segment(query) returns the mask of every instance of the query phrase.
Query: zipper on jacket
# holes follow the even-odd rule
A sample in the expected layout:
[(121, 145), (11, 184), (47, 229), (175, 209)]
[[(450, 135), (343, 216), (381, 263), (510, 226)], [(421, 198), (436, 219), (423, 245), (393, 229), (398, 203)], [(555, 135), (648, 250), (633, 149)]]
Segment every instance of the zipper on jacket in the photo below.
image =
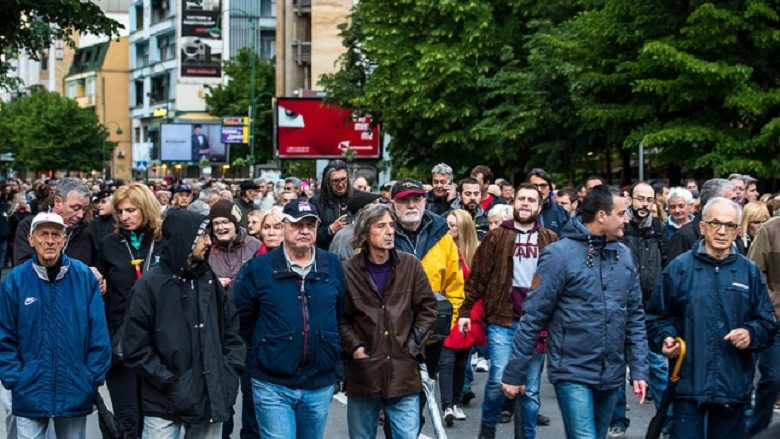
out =
[[(50, 416), (53, 417), (57, 415), (56, 410), (56, 398), (57, 382), (56, 375), (57, 377), (56, 357), (55, 350), (57, 345), (50, 340), (49, 342), (51, 347), (52, 371), (52, 403)], [(56, 289), (53, 281), (51, 284), (51, 300), (52, 304), (51, 308), (56, 318)], [(51, 331), (49, 335), (51, 338)]]
[(302, 370), (306, 363), (307, 357), (308, 345), (309, 329), (308, 306), (305, 290), (305, 279), (301, 277), (299, 281), (300, 293), (300, 302), (303, 327), (303, 352), (300, 367)]

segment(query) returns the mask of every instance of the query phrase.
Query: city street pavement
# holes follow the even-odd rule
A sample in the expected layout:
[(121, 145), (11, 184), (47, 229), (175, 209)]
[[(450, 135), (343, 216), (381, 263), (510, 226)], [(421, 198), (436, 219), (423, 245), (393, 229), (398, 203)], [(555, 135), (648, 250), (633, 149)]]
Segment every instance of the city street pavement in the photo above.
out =
[[(456, 421), (452, 428), (447, 428), (448, 439), (474, 439), (478, 435), (480, 420), (480, 409), (487, 373), (475, 373), (475, 381), (472, 386), (477, 396), (464, 410), (468, 417), (466, 421)], [(552, 386), (546, 381), (546, 371), (541, 391), (542, 403), (541, 413), (552, 419), (552, 425), (544, 427), (537, 427), (537, 437), (541, 439), (560, 439), (565, 438), (565, 434), (559, 411)], [(644, 438), (647, 426), (655, 411), (651, 402), (639, 405), (634, 395), (629, 392), (628, 399), (631, 410), (627, 413), (631, 421), (626, 438), (635, 439)], [(330, 409), (325, 438), (347, 438), (346, 407), (346, 398), (343, 393), (335, 396)], [(88, 417), (87, 439), (101, 438), (95, 414)], [(500, 439), (509, 439), (513, 438), (512, 424), (499, 424), (496, 437)], [(428, 420), (420, 437), (424, 439), (435, 438)], [(239, 439), (238, 430), (240, 426), (240, 414), (236, 413), (235, 421), (236, 427), (231, 438)], [(110, 406), (110, 399), (104, 386), (100, 390), (106, 401)], [(6, 437), (4, 423), (0, 422), (0, 437)], [(773, 419), (774, 423), (780, 422), (780, 415), (776, 411)], [(380, 427), (378, 437), (384, 438)], [(240, 396), (236, 408), (240, 407)]]

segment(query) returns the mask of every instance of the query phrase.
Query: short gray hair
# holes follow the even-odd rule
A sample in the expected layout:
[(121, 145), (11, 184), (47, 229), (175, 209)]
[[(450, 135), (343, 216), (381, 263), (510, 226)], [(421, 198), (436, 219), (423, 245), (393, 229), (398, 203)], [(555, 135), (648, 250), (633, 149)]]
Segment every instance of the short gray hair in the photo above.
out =
[(219, 196), (220, 189), (219, 189), (215, 187), (210, 187), (203, 189), (199, 194), (199, 199), (205, 202), (209, 201), (214, 195)]
[(513, 206), (505, 204), (497, 204), (488, 211), (487, 215), (488, 219), (495, 217), (503, 221), (513, 218)]
[(90, 197), (92, 193), (88, 185), (78, 178), (72, 177), (67, 177), (59, 180), (56, 185), (54, 195), (60, 199), (65, 200), (71, 192), (75, 192), (82, 197)]
[(448, 165), (442, 162), (438, 164), (433, 167), (431, 173), (434, 174), (441, 174), (449, 176), (451, 179), (453, 176), (453, 172), (452, 168)]
[(719, 178), (715, 178), (706, 181), (702, 186), (700, 192), (700, 201), (701, 205), (706, 205), (710, 199), (717, 197), (723, 197), (726, 190), (736, 191), (736, 187), (726, 179)]
[(389, 204), (370, 204), (362, 208), (355, 219), (354, 226), (353, 235), (350, 241), (351, 246), (356, 249), (364, 246), (368, 239), (371, 226), (386, 214), (390, 214), (391, 217), (395, 222), (396, 216)]
[(745, 177), (745, 176), (741, 174), (737, 173), (733, 173), (728, 176), (727, 180), (731, 181), (731, 180), (735, 179), (742, 180), (744, 183)]
[(298, 189), (301, 187), (301, 181), (299, 178), (292, 176), (294, 177), (289, 177), (284, 180), (285, 184), (290, 183), (292, 183), (295, 188)]
[(673, 187), (670, 191), (667, 197), (667, 206), (671, 199), (676, 198), (681, 198), (687, 204), (691, 204), (693, 201), (693, 197), (690, 191), (682, 187)]
[(706, 218), (708, 212), (711, 207), (717, 204), (723, 204), (728, 206), (735, 210), (738, 216), (737, 220), (737, 224), (741, 224), (742, 218), (742, 210), (740, 206), (735, 202), (729, 199), (722, 197), (714, 197), (709, 200), (704, 206), (702, 213), (702, 218)]

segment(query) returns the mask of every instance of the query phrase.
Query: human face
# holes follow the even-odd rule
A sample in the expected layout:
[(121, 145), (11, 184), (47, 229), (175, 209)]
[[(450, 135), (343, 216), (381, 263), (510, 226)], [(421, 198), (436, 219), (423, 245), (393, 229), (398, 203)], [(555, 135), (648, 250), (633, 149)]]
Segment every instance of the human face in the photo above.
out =
[(64, 245), (66, 235), (64, 230), (60, 227), (54, 224), (41, 224), (36, 228), (34, 232), (29, 235), (28, 239), (29, 243), (36, 253), (39, 264), (45, 267), (49, 267), (54, 266), (59, 258), (62, 249)]
[(247, 189), (244, 196), (247, 202), (248, 201), (252, 201), (257, 195), (258, 191), (255, 189)]
[(490, 231), (497, 228), (501, 225), (502, 221), (500, 217), (494, 216), (489, 216), (488, 221), (489, 219), (489, 223), (488, 227)]
[(284, 191), (297, 192), (295, 193), (299, 192), (299, 189), (295, 187), (296, 186), (292, 183), (286, 183), (284, 187)]
[(698, 190), (698, 184), (694, 181), (688, 181), (686, 185), (686, 189), (690, 191)]
[(540, 206), (539, 196), (538, 192), (530, 189), (519, 189), (516, 194), (513, 205), (514, 210), (513, 215), (516, 222), (524, 225), (536, 223)]
[(662, 192), (655, 194), (655, 196), (656, 200), (660, 201), (664, 204), (666, 204), (666, 199), (668, 195), (670, 190), (668, 187), (664, 186), (662, 190)]
[(471, 212), (476, 212), (478, 207), (481, 200), (481, 190), (479, 184), (462, 184), (462, 191), (460, 197), (461, 206)]
[(746, 202), (756, 201), (757, 200), (759, 195), (756, 183), (752, 183), (747, 186), (745, 193), (745, 198)]
[(280, 196), (279, 204), (282, 208), (283, 207), (290, 202), (295, 199), (296, 199), (295, 194), (288, 193)]
[(587, 180), (585, 185), (586, 193), (590, 191), (592, 188), (603, 184), (600, 180), (596, 179)]
[(667, 204), (668, 210), (670, 215), (675, 223), (679, 225), (687, 223), (689, 218), (690, 206), (686, 203), (684, 199), (680, 197), (675, 197), (667, 200)]
[(753, 220), (748, 223), (748, 231), (747, 229), (748, 235), (752, 238), (754, 238), (758, 232), (758, 231), (761, 227), (766, 221), (757, 220)]
[(510, 185), (505, 185), (501, 187), (501, 197), (505, 200), (513, 200), (514, 198), (515, 192), (514, 188)]
[(96, 203), (97, 207), (97, 211), (99, 216), (105, 216), (110, 215), (113, 211), (112, 205), (112, 201), (111, 197), (104, 197)]
[(556, 202), (562, 207), (571, 215), (577, 206), (572, 203), (572, 201), (569, 196), (564, 194), (565, 195), (556, 195)]
[(407, 228), (415, 229), (420, 224), (425, 208), (425, 200), (423, 196), (419, 195), (410, 195), (403, 198), (394, 199), (393, 202), (397, 218), (401, 225)]
[(211, 245), (211, 241), (210, 237), (208, 233), (202, 233), (197, 239), (194, 246), (192, 250), (191, 259), (193, 261), (204, 261), (205, 257), (207, 251)]
[(535, 185), (539, 190), (541, 192), (543, 201), (547, 200), (549, 196), (551, 189), (549, 185), (546, 180), (540, 177), (536, 176), (531, 176), (529, 179), (529, 183)]
[(170, 197), (167, 193), (163, 193), (163, 194), (158, 195), (158, 201), (161, 206), (168, 206), (170, 202)]
[(347, 170), (343, 169), (339, 169), (331, 172), (329, 181), (330, 189), (333, 194), (337, 196), (342, 196), (346, 194), (348, 189), (348, 183)]
[(67, 227), (73, 227), (81, 221), (84, 215), (86, 207), (89, 205), (89, 196), (82, 196), (75, 191), (71, 191), (67, 195), (64, 200), (56, 195), (54, 198), (54, 212), (60, 215), (63, 219)]
[(738, 192), (730, 189), (726, 189), (723, 193), (723, 197), (735, 202), (738, 202), (739, 199)]
[(227, 218), (223, 217), (217, 217), (212, 220), (212, 226), (213, 232), (215, 239), (219, 242), (229, 242), (235, 239), (237, 232), (235, 224)]
[(173, 195), (174, 201), (174, 206), (180, 209), (186, 209), (189, 204), (191, 203), (192, 199), (192, 192), (180, 192)]
[(432, 182), (433, 192), (436, 197), (445, 197), (447, 194), (447, 190), (446, 186), (450, 184), (451, 180), (449, 176), (445, 174), (433, 173), (432, 176)]
[(259, 217), (255, 215), (248, 215), (247, 220), (247, 230), (249, 234), (256, 237), (260, 235), (261, 226), (261, 222)]
[(632, 212), (635, 218), (642, 220), (650, 214), (650, 206), (655, 203), (653, 188), (646, 184), (638, 184), (634, 189), (631, 198), (631, 206)]
[(370, 226), (368, 240), (368, 245), (370, 250), (379, 251), (385, 251), (394, 248), (394, 235), (395, 231), (394, 226), (394, 222), (390, 214), (386, 212), (382, 217), (377, 220)]
[(272, 214), (266, 217), (260, 233), (262, 240), (268, 250), (280, 247), (284, 233), (284, 224)]
[(457, 240), (459, 236), (459, 230), (458, 226), (457, 219), (454, 215), (448, 215), (447, 220), (448, 232), (454, 240), (458, 241)]
[(738, 214), (732, 207), (723, 203), (717, 203), (710, 206), (706, 215), (700, 223), (700, 231), (704, 239), (705, 248), (709, 254), (715, 257), (727, 255), (729, 250), (739, 231), (738, 222)]
[(126, 199), (117, 204), (117, 215), (122, 228), (125, 230), (132, 231), (136, 230), (142, 225), (144, 220), (142, 212), (139, 208), (132, 203), (129, 199)]
[(736, 190), (737, 201), (741, 201), (743, 199), (745, 191), (745, 185), (743, 180), (741, 179), (733, 179), (729, 181), (735, 186)]
[(619, 196), (613, 196), (613, 207), (611, 213), (601, 212), (598, 215), (603, 215), (602, 218), (603, 233), (608, 241), (614, 241), (622, 238), (624, 234), (624, 227), (629, 221), (626, 211), (628, 201), (626, 197), (621, 195)]
[(314, 217), (307, 217), (296, 222), (284, 221), (284, 240), (285, 246), (295, 252), (300, 252), (308, 250), (312, 248), (314, 244), (318, 222)]
[(356, 189), (367, 192), (369, 191), (368, 183), (364, 177), (359, 177), (354, 180), (353, 184), (353, 188)]
[(485, 181), (484, 175), (480, 173), (475, 174), (471, 176), (479, 181), (479, 185), (481, 193), (487, 193), (490, 183), (489, 181)]

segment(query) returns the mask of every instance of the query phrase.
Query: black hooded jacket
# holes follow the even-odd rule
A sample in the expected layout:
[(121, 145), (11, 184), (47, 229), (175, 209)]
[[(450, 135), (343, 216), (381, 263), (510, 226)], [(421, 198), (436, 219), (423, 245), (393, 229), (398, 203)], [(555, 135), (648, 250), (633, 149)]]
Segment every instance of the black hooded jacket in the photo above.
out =
[(123, 343), (126, 364), (137, 369), (143, 380), (143, 411), (145, 415), (186, 423), (225, 422), (231, 415), (230, 410), (237, 398), (238, 378), (244, 367), (245, 347), (239, 335), (239, 321), (234, 306), (206, 263), (202, 261), (190, 266), (189, 260), (197, 235), (207, 233), (208, 217), (189, 211), (172, 211), (167, 215), (163, 225), (163, 238), (160, 250), (160, 264), (151, 268), (135, 284), (125, 323)]
[(325, 167), (322, 174), (320, 192), (312, 198), (311, 202), (317, 207), (320, 223), (317, 233), (316, 245), (324, 250), (328, 250), (333, 237), (327, 227), (342, 215), (347, 214), (351, 220), (351, 215), (349, 214), (347, 204), (353, 190), (351, 186), (351, 181), (346, 182), (348, 187), (347, 192), (344, 196), (337, 196), (331, 192), (330, 185), (331, 174), (337, 170), (348, 170), (345, 163), (338, 161), (334, 161)]

